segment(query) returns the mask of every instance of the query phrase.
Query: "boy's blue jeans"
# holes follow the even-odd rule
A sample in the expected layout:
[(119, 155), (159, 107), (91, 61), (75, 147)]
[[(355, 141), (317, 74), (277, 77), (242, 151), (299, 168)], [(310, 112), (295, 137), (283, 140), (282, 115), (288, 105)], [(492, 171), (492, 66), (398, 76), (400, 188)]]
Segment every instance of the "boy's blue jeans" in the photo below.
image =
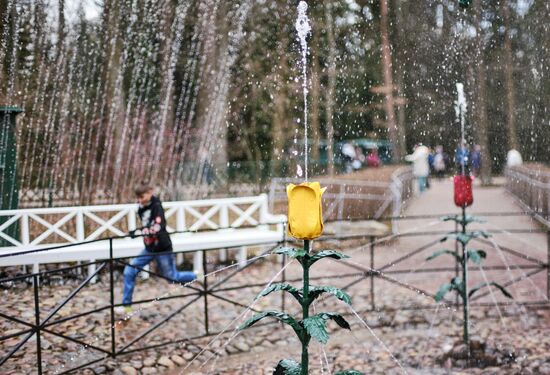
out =
[[(176, 283), (183, 283), (195, 280), (196, 276), (194, 272), (186, 271), (177, 271), (174, 260), (174, 255), (170, 253), (160, 255), (156, 255), (154, 252), (144, 249), (139, 256), (133, 259), (130, 264), (137, 267), (142, 268), (154, 260), (156, 261), (162, 275)], [(123, 302), (124, 305), (130, 305), (132, 302), (132, 296), (134, 291), (136, 275), (141, 271), (137, 268), (126, 265), (124, 269), (124, 275)]]

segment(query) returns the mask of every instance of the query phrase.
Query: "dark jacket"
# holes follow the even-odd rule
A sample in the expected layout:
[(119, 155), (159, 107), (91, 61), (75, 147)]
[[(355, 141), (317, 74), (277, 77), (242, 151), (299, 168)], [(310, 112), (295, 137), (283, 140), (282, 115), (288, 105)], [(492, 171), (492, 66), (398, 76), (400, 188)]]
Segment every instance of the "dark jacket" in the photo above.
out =
[(166, 221), (163, 208), (160, 199), (155, 196), (153, 196), (150, 202), (147, 206), (140, 206), (138, 210), (138, 215), (141, 219), (143, 236), (145, 246), (148, 250), (156, 252), (172, 251), (172, 244), (168, 233), (166, 229)]

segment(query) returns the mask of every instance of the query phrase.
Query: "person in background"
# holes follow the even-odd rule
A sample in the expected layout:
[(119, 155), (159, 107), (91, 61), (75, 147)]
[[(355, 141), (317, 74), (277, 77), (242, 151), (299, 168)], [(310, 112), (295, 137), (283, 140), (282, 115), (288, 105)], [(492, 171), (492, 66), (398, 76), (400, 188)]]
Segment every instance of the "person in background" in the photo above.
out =
[(462, 141), (456, 151), (454, 161), (455, 161), (456, 171), (457, 174), (463, 174), (468, 175), (470, 172), (470, 152), (466, 143)]
[(346, 142), (342, 147), (341, 151), (343, 156), (345, 168), (345, 172), (350, 174), (353, 170), (353, 168), (352, 164), (355, 158), (356, 158), (356, 154), (354, 146), (350, 143)]
[(429, 173), (426, 179), (426, 187), (428, 190), (431, 186), (431, 176), (433, 173), (434, 172), (433, 167), (434, 153), (432, 148), (430, 147), (428, 147), (428, 157)]
[(438, 179), (442, 179), (445, 173), (446, 169), (446, 156), (443, 151), (443, 147), (441, 145), (437, 145), (435, 149), (435, 153), (433, 157), (433, 164), (432, 162), (433, 169), (435, 174)]
[(406, 160), (413, 163), (413, 175), (417, 178), (419, 190), (420, 193), (423, 193), (426, 189), (426, 185), (427, 179), (429, 175), (430, 168), (428, 160), (429, 156), (429, 150), (427, 147), (420, 144), (421, 145), (416, 146), (413, 153), (405, 157), (405, 161)]
[(381, 164), (381, 160), (378, 154), (378, 149), (376, 148), (374, 148), (370, 150), (368, 155), (367, 158), (367, 165), (370, 167), (379, 167)]
[(522, 165), (523, 163), (522, 157), (518, 150), (514, 150), (516, 149), (511, 149), (507, 154), (506, 164), (508, 168)]
[(475, 177), (478, 177), (480, 173), (482, 163), (481, 158), (481, 146), (479, 145), (475, 145), (473, 151), (471, 155), (471, 162), (472, 172)]
[(352, 160), (352, 165), (354, 170), (360, 170), (363, 166), (366, 160), (365, 156), (361, 147), (359, 146), (355, 146), (355, 157), (353, 161)]
[(429, 150), (428, 161), (430, 168), (430, 173), (431, 175), (434, 171), (434, 152), (432, 148), (430, 147), (427, 149)]
[(158, 268), (164, 277), (175, 283), (184, 283), (192, 281), (196, 279), (198, 275), (194, 272), (186, 271), (177, 271), (175, 264), (171, 239), (166, 229), (166, 221), (163, 208), (160, 199), (153, 194), (153, 187), (147, 183), (140, 183), (134, 190), (137, 200), (139, 204), (138, 213), (142, 226), (139, 230), (130, 231), (130, 235), (133, 239), (139, 231), (143, 236), (144, 248), (138, 257), (135, 257), (124, 269), (123, 305), (116, 308), (116, 312), (120, 314), (129, 314), (133, 311), (131, 307), (136, 277), (140, 270), (154, 260), (156, 261)]

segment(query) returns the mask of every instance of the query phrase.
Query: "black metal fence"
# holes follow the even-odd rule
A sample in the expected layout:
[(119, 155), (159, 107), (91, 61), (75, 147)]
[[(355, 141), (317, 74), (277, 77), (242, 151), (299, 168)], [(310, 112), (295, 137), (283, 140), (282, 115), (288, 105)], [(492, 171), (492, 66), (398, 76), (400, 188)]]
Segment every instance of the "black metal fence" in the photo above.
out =
[[(35, 337), (36, 353), (36, 370), (39, 375), (43, 373), (43, 364), (41, 338), (43, 334), (53, 335), (99, 353), (99, 357), (71, 367), (66, 365), (58, 374), (70, 373), (93, 365), (109, 358), (115, 358), (150, 349), (187, 342), (222, 334), (222, 330), (212, 329), (209, 308), (210, 301), (217, 300), (226, 302), (240, 310), (247, 308), (256, 311), (235, 298), (222, 293), (242, 290), (263, 288), (266, 283), (250, 283), (227, 286), (228, 281), (258, 261), (260, 257), (254, 258), (243, 267), (238, 268), (212, 284), (207, 277), (200, 285), (192, 284), (184, 286), (184, 292), (152, 299), (144, 299), (133, 302), (135, 306), (152, 302), (173, 299), (189, 299), (186, 303), (171, 312), (129, 341), (122, 344), (117, 341), (117, 323), (115, 308), (123, 304), (115, 302), (115, 271), (117, 267), (129, 265), (128, 258), (114, 258), (113, 238), (102, 240), (109, 249), (109, 259), (35, 273), (0, 279), (0, 285), (25, 280), (31, 280), (34, 299), (34, 317), (31, 322), (8, 312), (0, 312), (0, 317), (26, 328), (0, 337), (0, 344), (6, 340), (22, 336), (24, 337), (0, 359), (0, 374), (3, 365)], [(439, 235), (449, 234), (449, 231), (434, 230), (430, 231), (413, 231), (379, 238), (366, 234), (339, 236), (323, 236), (317, 241), (353, 241), (368, 251), (371, 265), (343, 262), (348, 271), (318, 276), (311, 279), (337, 279), (345, 283), (342, 289), (349, 289), (364, 281), (369, 283), (370, 306), (362, 311), (383, 310), (389, 306), (377, 305), (376, 292), (377, 279), (429, 296), (435, 296), (429, 291), (399, 280), (397, 276), (405, 274), (427, 274), (458, 273), (458, 263), (453, 266), (416, 269), (396, 267), (440, 242)], [(542, 260), (506, 246), (500, 246), (501, 251), (520, 259), (522, 263), (512, 265), (525, 274), (508, 281), (503, 286), (509, 286), (546, 271), (546, 300), (499, 302), (498, 306), (517, 302), (529, 308), (550, 309), (550, 227), (538, 229), (512, 229), (487, 231), (494, 234), (502, 233), (517, 234), (545, 234), (547, 239), (547, 259)], [(88, 276), (52, 309), (43, 318), (40, 296), (40, 279), (92, 264), (98, 265), (96, 271)], [(204, 325), (200, 334), (134, 348), (132, 346), (141, 341), (170, 320), (193, 305), (200, 305)], [(99, 312), (107, 313), (109, 317), (109, 348), (102, 347), (70, 334), (53, 330), (64, 323)], [(104, 271), (108, 273), (106, 283), (109, 290), (109, 302), (99, 307), (68, 316), (58, 317), (58, 312)], [(380, 266), (375, 267), (376, 249), (381, 244), (389, 244), (397, 238), (413, 237), (422, 236), (436, 237), (419, 246)], [(388, 217), (383, 221), (435, 219), (440, 216)], [(300, 281), (300, 279), (288, 279), (285, 270), (287, 259), (280, 257), (282, 270), (276, 281)], [(471, 307), (495, 305), (482, 301), (487, 292), (476, 295), (472, 300)], [(401, 310), (437, 308), (435, 304), (399, 306)], [(484, 268), (488, 271), (506, 271), (510, 265), (492, 265)], [(486, 213), (477, 216), (519, 216), (528, 214), (508, 213)], [(162, 275), (151, 270), (139, 270), (173, 282)], [(262, 254), (266, 254), (286, 241), (270, 245)], [(212, 250), (203, 250), (203, 268), (207, 270), (207, 252)], [(285, 311), (285, 299), (283, 294), (280, 299), (281, 309)], [(458, 302), (448, 301), (444, 303), (458, 307)], [(53, 248), (35, 251), (53, 251)]]
[[(38, 374), (43, 374), (41, 336), (45, 333), (59, 337), (100, 353), (100, 357), (71, 368), (65, 368), (61, 371), (56, 371), (57, 374), (66, 374), (85, 368), (109, 358), (113, 358), (141, 351), (221, 334), (210, 328), (209, 303), (210, 298), (222, 300), (239, 308), (247, 307), (238, 301), (221, 295), (218, 293), (236, 288), (223, 288), (224, 284), (240, 272), (254, 264), (255, 260), (249, 262), (210, 286), (207, 277), (202, 282), (184, 285), (185, 292), (149, 299), (134, 300), (131, 306), (137, 306), (148, 303), (169, 300), (190, 298), (190, 301), (186, 303), (155, 323), (128, 343), (121, 345), (117, 342), (117, 316), (114, 309), (124, 304), (115, 302), (115, 289), (117, 285), (114, 275), (116, 267), (126, 266), (133, 267), (152, 276), (174, 283), (174, 281), (159, 273), (130, 264), (128, 258), (117, 258), (113, 256), (114, 247), (113, 241), (122, 237), (114, 237), (90, 242), (104, 242), (109, 249), (109, 258), (104, 260), (63, 267), (52, 270), (21, 275), (0, 279), (0, 285), (21, 281), (31, 281), (34, 298), (34, 317), (33, 322), (26, 321), (7, 312), (0, 311), (0, 317), (12, 322), (27, 327), (20, 331), (0, 336), (0, 342), (16, 337), (24, 336), (19, 342), (9, 350), (7, 354), (0, 358), (0, 368), (36, 335), (36, 367)], [(203, 306), (204, 321), (203, 334), (178, 340), (132, 349), (131, 347), (193, 304), (202, 302)], [(55, 274), (60, 274), (85, 267), (95, 264), (96, 270), (90, 274), (66, 297), (61, 300), (53, 309), (49, 311), (46, 317), (42, 317), (39, 293), (40, 285), (40, 280)], [(53, 328), (69, 321), (107, 311), (110, 319), (109, 332), (109, 350), (64, 333), (56, 332)], [(73, 315), (55, 319), (58, 312), (65, 306), (87, 286), (99, 276), (102, 271), (108, 271), (109, 303), (105, 305)], [(48, 248), (9, 255), (0, 255), (2, 257), (56, 250), (56, 249), (77, 246), (78, 244)], [(207, 270), (207, 252), (214, 250), (202, 250), (203, 269)], [(244, 284), (236, 289), (258, 288), (265, 284)], [(282, 243), (273, 244), (264, 254), (268, 253)], [(173, 253), (154, 253), (158, 256)]]

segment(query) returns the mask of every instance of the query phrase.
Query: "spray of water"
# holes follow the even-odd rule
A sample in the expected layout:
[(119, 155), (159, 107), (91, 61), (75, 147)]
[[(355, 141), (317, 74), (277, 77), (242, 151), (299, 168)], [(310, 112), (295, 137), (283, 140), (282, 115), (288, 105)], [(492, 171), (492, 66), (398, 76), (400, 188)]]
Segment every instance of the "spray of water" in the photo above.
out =
[[(460, 124), (461, 128), (461, 146), (465, 144), (465, 118), (467, 111), (467, 104), (464, 92), (464, 87), (462, 83), (456, 83), (457, 93), (457, 99), (455, 103), (455, 111), (457, 120)], [(465, 166), (462, 162), (462, 174), (465, 175)]]
[[(507, 269), (511, 282), (513, 281), (511, 274), (510, 275), (511, 270), (510, 265), (507, 260), (502, 250), (498, 244), (495, 240), (490, 238), (490, 242), (497, 251), (501, 259), (505, 265)], [(537, 286), (525, 272), (521, 268), (516, 265), (513, 266), (522, 274), (523, 278), (527, 280), (544, 300), (548, 300), (548, 298), (539, 286)]]
[[(237, 326), (234, 330), (232, 335), (226, 341), (223, 345), (202, 363), (200, 367), (202, 367), (214, 357), (219, 358), (219, 352), (223, 350), (240, 332), (238, 330), (238, 326), (259, 300), (261, 297), (261, 291), (254, 299), (250, 305), (240, 314), (235, 318), (220, 331), (220, 333), (215, 336), (182, 370), (182, 373), (203, 353), (229, 329), (237, 322), (238, 322)], [(293, 261), (289, 262), (276, 273), (266, 285), (262, 290), (262, 291), (269, 287), (277, 278)]]
[(481, 272), (483, 278), (485, 282), (488, 286), (489, 294), (490, 292), (491, 299), (495, 306), (501, 322), (505, 330), (509, 332), (508, 327), (505, 321), (495, 296), (493, 290), (489, 285), (490, 283), (484, 270), (481, 264), (478, 265), (478, 266)]
[[(173, 284), (170, 290), (147, 303), (141, 305), (135, 310), (125, 315), (124, 318), (118, 320), (113, 324), (116, 327), (123, 322), (141, 315), (142, 312), (153, 306), (163, 299), (171, 296), (178, 291), (186, 287), (223, 272), (241, 265), (239, 263), (235, 263), (205, 274), (202, 279), (198, 279), (182, 284)], [(101, 341), (109, 336), (111, 325), (107, 329), (100, 334), (95, 335), (93, 342), (94, 344), (83, 346), (75, 353), (70, 353), (70, 362), (74, 363), (77, 359), (84, 361), (88, 359), (88, 349), (94, 346), (101, 346)], [(271, 253), (267, 253), (251, 258), (246, 261), (245, 265), (252, 263), (258, 260), (272, 255)], [(66, 365), (62, 364), (53, 370), (54, 374), (58, 374), (64, 370), (65, 366)], [(276, 278), (282, 271), (281, 269), (274, 278)], [(215, 337), (219, 337), (222, 333)], [(214, 339), (210, 344), (216, 340)], [(209, 347), (207, 346), (205, 350)]]
[(356, 318), (368, 329), (371, 334), (386, 351), (390, 356), (395, 363), (399, 366), (403, 374), (407, 374), (407, 372), (402, 365), (393, 354), (391, 351), (385, 344), (374, 332), (371, 328), (365, 321), (365, 320), (361, 318), (355, 310), (350, 306), (349, 308)]
[[(305, 1), (300, 1), (298, 8), (298, 16), (295, 25), (300, 45), (301, 53), (302, 84), (302, 86), (304, 105), (303, 124), (304, 122), (304, 143), (305, 173), (305, 180), (308, 181), (308, 115), (307, 117), (308, 109), (308, 104), (307, 97), (308, 93), (307, 70), (307, 59), (308, 51), (307, 38), (312, 29), (307, 13), (308, 6)], [(301, 169), (298, 165), (297, 174), (301, 177)]]

